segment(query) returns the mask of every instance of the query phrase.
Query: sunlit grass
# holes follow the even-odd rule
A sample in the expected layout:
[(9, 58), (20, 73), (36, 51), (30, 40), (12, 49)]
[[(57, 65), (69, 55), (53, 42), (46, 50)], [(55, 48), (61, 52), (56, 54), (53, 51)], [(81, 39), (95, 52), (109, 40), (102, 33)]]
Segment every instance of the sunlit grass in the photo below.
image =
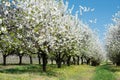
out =
[(56, 65), (49, 65), (47, 66), (47, 70), (46, 74), (44, 71), (43, 73), (40, 65), (21, 65), (23, 66), (15, 65), (9, 65), (7, 66), (0, 66), (0, 80), (91, 80), (94, 73), (94, 71), (95, 67), (84, 65), (73, 65), (69, 67), (67, 66), (62, 66), (62, 68), (60, 69), (56, 68)]
[(94, 67), (89, 66), (85, 65), (81, 66), (83, 65), (79, 66), (77, 66), (65, 67), (61, 69), (63, 70), (59, 69), (59, 71), (57, 68), (56, 72), (61, 74), (62, 75), (58, 76), (60, 80), (90, 80), (94, 72)]
[(0, 65), (0, 80), (120, 80), (120, 67), (111, 65), (105, 65), (105, 64), (100, 66), (94, 67), (86, 65), (72, 65), (69, 67), (65, 65), (61, 66), (63, 67), (59, 69), (56, 65), (47, 65), (47, 72), (43, 72), (41, 66), (42, 65), (37, 65), (33, 64), (35, 65), (20, 65), (22, 66), (16, 65), (10, 65), (4, 66)]

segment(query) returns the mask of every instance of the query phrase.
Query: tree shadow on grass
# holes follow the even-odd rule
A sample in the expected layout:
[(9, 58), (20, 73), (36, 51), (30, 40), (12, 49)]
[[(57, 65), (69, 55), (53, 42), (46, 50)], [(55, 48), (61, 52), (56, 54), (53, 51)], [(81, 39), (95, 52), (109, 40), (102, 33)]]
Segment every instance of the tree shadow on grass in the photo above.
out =
[(116, 80), (116, 78), (112, 70), (112, 69), (111, 65), (107, 64), (103, 64), (105, 65), (98, 66), (96, 69), (96, 72), (93, 78), (93, 80)]
[(120, 66), (116, 66), (112, 64), (108, 64), (101, 66), (102, 69), (110, 71), (114, 73), (116, 72), (120, 72)]
[(13, 68), (3, 69), (5, 68), (1, 69), (0, 68), (0, 73), (4, 73), (13, 74), (18, 74), (29, 73), (42, 75), (53, 76), (57, 76), (57, 73), (54, 71), (52, 70), (57, 67), (54, 65), (48, 65), (47, 68), (47, 72), (43, 72), (42, 70), (42, 66), (40, 65), (24, 65), (18, 66), (17, 64), (17, 66)]
[(120, 73), (120, 66), (116, 66), (112, 64), (110, 69), (112, 73), (113, 72), (115, 74), (116, 78), (116, 80), (120, 80), (120, 75), (116, 73)]
[(111, 66), (111, 69), (110, 70), (115, 73), (116, 72), (120, 72), (120, 66)]

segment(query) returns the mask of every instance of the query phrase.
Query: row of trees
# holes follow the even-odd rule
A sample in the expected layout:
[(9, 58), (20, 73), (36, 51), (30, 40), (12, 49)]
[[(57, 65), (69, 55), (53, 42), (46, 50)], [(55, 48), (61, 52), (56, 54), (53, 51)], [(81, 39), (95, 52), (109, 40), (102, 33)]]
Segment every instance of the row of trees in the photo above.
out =
[(109, 25), (108, 31), (106, 35), (106, 47), (108, 54), (107, 52), (107, 56), (114, 64), (119, 65), (120, 65), (120, 11), (118, 11), (113, 17), (113, 19), (114, 23)]
[(82, 64), (84, 59), (86, 60), (87, 64), (90, 64), (90, 61), (92, 65), (99, 65), (99, 64), (102, 59), (102, 55), (103, 51), (102, 47), (98, 38), (92, 30), (79, 19), (78, 18), (78, 14), (74, 15), (71, 14), (71, 9), (68, 9), (66, 4), (64, 4), (62, 0), (58, 1), (54, 0), (20, 0), (22, 1), (16, 0), (2, 0), (0, 6), (0, 52), (3, 56), (3, 64), (6, 65), (6, 57), (10, 55), (15, 55), (19, 56), (20, 61), (19, 64), (23, 63), (22, 62), (22, 57), (26, 55), (28, 55), (32, 60), (32, 55), (38, 55), (39, 61), (40, 63), (40, 58), (42, 58), (42, 61), (43, 71), (46, 71), (46, 67), (48, 58), (55, 60), (58, 67), (59, 69), (61, 66), (61, 62), (66, 62), (68, 66), (72, 63), (70, 63), (72, 56), (74, 63), (76, 60), (78, 65), (79, 63), (80, 57)]

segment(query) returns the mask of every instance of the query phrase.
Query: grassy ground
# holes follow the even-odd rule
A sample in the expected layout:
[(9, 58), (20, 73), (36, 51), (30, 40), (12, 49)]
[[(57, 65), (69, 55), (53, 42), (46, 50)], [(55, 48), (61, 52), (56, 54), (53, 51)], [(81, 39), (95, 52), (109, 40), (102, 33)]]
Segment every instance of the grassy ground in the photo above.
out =
[(111, 71), (112, 69), (112, 72), (114, 72), (116, 79), (116, 80), (120, 80), (120, 66), (112, 66), (114, 65), (110, 66), (112, 67)]
[[(84, 65), (78, 65), (80, 66), (75, 65), (75, 66), (73, 65), (69, 67), (65, 66), (61, 66), (63, 67), (60, 69), (56, 68), (56, 65), (47, 65), (47, 71), (46, 73), (42, 72), (41, 65), (38, 65), (38, 60), (37, 58), (33, 58), (33, 63), (35, 64), (31, 65), (20, 65), (22, 66), (16, 65), (10, 65), (4, 66), (0, 65), (0, 80), (120, 80), (120, 67), (111, 65), (107, 65), (104, 63), (103, 65), (95, 67)], [(9, 56), (7, 59), (7, 64), (18, 64), (19, 60), (18, 57), (13, 56)], [(27, 57), (23, 57), (23, 63), (25, 64), (29, 64), (29, 58)], [(0, 58), (0, 64), (2, 64), (2, 58)]]
[(115, 74), (114, 74), (112, 70), (111, 65), (102, 65), (98, 67), (97, 67), (95, 72), (96, 72), (94, 76), (93, 75), (93, 80), (116, 80)]
[(63, 67), (60, 69), (56, 68), (56, 66), (54, 65), (48, 65), (47, 70), (47, 72), (46, 73), (42, 72), (41, 67), (40, 65), (21, 65), (23, 66), (16, 65), (12, 65), (4, 66), (0, 65), (0, 80), (91, 80), (94, 73), (95, 67), (87, 66), (88, 65), (73, 66), (73, 65), (69, 67), (65, 66), (61, 66)]

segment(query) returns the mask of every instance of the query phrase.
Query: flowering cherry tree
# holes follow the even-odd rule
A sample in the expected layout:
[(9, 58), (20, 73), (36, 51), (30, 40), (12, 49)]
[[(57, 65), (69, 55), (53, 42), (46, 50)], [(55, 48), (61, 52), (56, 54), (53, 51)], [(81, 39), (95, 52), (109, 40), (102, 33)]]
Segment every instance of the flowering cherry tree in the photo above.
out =
[[(9, 54), (13, 54), (15, 52), (14, 49), (17, 45), (18, 46), (19, 43), (20, 45), (20, 42), (16, 37), (19, 33), (17, 33), (18, 31), (18, 25), (20, 25), (17, 19), (19, 19), (19, 15), (20, 17), (18, 9), (13, 6), (15, 6), (15, 2), (13, 0), (10, 4), (10, 2), (6, 0), (7, 1), (3, 0), (5, 1), (2, 0), (0, 6), (0, 17), (1, 21), (0, 28), (1, 26), (0, 33), (0, 40), (1, 46), (0, 44), (1, 52), (3, 55), (4, 66), (6, 63), (6, 58)], [(15, 35), (16, 33), (17, 35)]]
[(120, 65), (120, 58), (119, 60), (120, 54), (120, 11), (119, 11), (114, 15), (113, 20), (115, 23), (110, 25), (108, 31), (106, 35), (106, 43), (107, 53), (108, 51), (107, 55), (112, 62), (117, 65)]
[(52, 56), (55, 60), (59, 69), (61, 66), (62, 61), (66, 61), (69, 67), (72, 56), (73, 58), (74, 62), (77, 56), (77, 64), (79, 64), (80, 57), (82, 58), (84, 57), (89, 63), (90, 59), (93, 63), (95, 61), (99, 63), (100, 60), (101, 50), (102, 49), (98, 39), (94, 34), (93, 31), (78, 18), (78, 14), (74, 15), (71, 14), (71, 10), (69, 10), (62, 0), (61, 1), (51, 0), (22, 0), (20, 1), (16, 0), (8, 1), (2, 0), (1, 4), (0, 5), (1, 10), (0, 13), (0, 50), (3, 55), (4, 63), (5, 65), (6, 63), (6, 56), (15, 54), (15, 55), (19, 56), (20, 62), (19, 60), (19, 64), (22, 64), (22, 57), (25, 55), (29, 55), (31, 60), (31, 54), (36, 54), (42, 58), (42, 63), (43, 71), (46, 71), (47, 62), (48, 58)]

